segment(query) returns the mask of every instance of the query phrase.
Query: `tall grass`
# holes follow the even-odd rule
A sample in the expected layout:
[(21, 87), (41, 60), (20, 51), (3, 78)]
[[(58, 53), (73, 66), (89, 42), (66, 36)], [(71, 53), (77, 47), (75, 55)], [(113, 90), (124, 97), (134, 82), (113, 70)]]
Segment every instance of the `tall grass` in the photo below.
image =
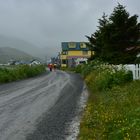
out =
[[(140, 138), (140, 93), (140, 81), (132, 81), (132, 73), (127, 71), (126, 70), (122, 68), (120, 70), (113, 66), (107, 66), (102, 64), (100, 65), (92, 65), (92, 70), (90, 70), (90, 65), (87, 67), (82, 70), (88, 69), (84, 72), (85, 80), (89, 89), (90, 93), (90, 95), (87, 106), (86, 106), (83, 118), (80, 127), (80, 133), (78, 139), (81, 140), (139, 140)], [(83, 71), (80, 72), (83, 73)]]
[(5, 83), (18, 80), (23, 79), (30, 77), (32, 77), (42, 73), (46, 71), (44, 66), (43, 65), (35, 66), (21, 65), (23, 66), (19, 66), (14, 68), (9, 69), (11, 68), (6, 69), (8, 68), (0, 68), (0, 83)]

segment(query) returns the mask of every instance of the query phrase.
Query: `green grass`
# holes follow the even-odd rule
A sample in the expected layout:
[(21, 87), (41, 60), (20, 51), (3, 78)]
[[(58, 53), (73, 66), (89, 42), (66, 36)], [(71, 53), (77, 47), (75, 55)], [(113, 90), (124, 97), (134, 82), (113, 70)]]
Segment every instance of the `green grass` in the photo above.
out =
[(35, 76), (40, 74), (46, 71), (45, 68), (46, 67), (42, 65), (36, 66), (35, 66), (21, 65), (23, 66), (19, 66), (10, 68), (0, 68), (0, 83), (5, 83), (18, 80), (27, 78)]
[[(89, 74), (86, 78), (86, 82), (88, 87), (89, 87), (90, 95), (87, 106), (84, 113), (83, 118), (81, 122), (80, 129), (80, 133), (78, 139), (81, 140), (140, 140), (140, 81), (126, 82), (125, 81), (123, 85), (120, 81), (120, 85), (114, 84), (109, 88), (107, 87), (109, 86), (103, 86), (104, 81), (103, 83), (104, 76), (100, 75), (99, 79), (98, 73), (93, 72)], [(97, 83), (99, 82), (99, 80), (103, 80), (102, 81), (101, 83)], [(95, 87), (99, 85), (100, 88)], [(104, 87), (105, 88), (101, 88), (101, 85)], [(108, 77), (110, 76), (109, 74)], [(125, 76), (124, 77), (127, 79)]]
[(115, 66), (110, 65), (106, 65), (101, 62), (97, 61), (93, 61), (88, 64), (79, 66), (74, 69), (70, 69), (73, 71), (81, 74), (85, 79), (88, 88), (90, 93), (87, 105), (84, 112), (82, 120), (80, 126), (80, 133), (77, 140), (140, 140), (140, 81), (132, 81), (132, 72), (126, 71), (123, 67), (119, 69)]

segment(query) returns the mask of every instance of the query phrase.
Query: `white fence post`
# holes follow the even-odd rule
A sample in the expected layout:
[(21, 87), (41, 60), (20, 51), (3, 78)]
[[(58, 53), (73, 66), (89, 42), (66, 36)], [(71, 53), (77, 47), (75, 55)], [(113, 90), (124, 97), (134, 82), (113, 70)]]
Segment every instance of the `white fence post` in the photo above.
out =
[(140, 80), (140, 64), (125, 64), (127, 65), (115, 65), (119, 68), (117, 69), (121, 69), (122, 66), (127, 70), (133, 71), (132, 72), (133, 76), (133, 80)]
[(135, 67), (136, 79), (139, 79), (140, 77), (140, 69), (139, 64), (136, 64)]
[(125, 68), (128, 70), (132, 71), (133, 75), (133, 80), (135, 80), (140, 79), (140, 64), (128, 64), (130, 65), (125, 65)]

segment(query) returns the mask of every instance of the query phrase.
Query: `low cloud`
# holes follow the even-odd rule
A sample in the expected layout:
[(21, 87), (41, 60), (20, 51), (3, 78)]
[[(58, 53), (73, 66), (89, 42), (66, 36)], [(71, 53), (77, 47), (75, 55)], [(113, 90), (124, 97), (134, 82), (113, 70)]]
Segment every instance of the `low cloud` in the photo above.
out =
[[(85, 35), (89, 35), (96, 31), (96, 27), (98, 24), (98, 19), (102, 17), (103, 12), (109, 15), (117, 4), (117, 0), (109, 0), (105, 1), (101, 0), (70, 0), (72, 1), (66, 0), (10, 0), (0, 0), (0, 29), (1, 33), (0, 34), (14, 37), (22, 39), (32, 43), (39, 47), (43, 47), (50, 48), (54, 51), (56, 50), (56, 54), (60, 47), (62, 41), (86, 41)], [(138, 6), (140, 5), (140, 0), (119, 0), (120, 3), (126, 6), (126, 8), (130, 13), (135, 14), (139, 14), (140, 10)]]

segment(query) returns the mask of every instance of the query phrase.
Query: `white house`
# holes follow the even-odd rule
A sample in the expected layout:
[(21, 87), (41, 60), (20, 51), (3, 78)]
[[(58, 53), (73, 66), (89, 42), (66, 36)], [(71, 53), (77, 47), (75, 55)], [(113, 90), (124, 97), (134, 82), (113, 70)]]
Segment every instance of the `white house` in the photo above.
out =
[(38, 60), (32, 60), (29, 65), (40, 65), (42, 63)]

